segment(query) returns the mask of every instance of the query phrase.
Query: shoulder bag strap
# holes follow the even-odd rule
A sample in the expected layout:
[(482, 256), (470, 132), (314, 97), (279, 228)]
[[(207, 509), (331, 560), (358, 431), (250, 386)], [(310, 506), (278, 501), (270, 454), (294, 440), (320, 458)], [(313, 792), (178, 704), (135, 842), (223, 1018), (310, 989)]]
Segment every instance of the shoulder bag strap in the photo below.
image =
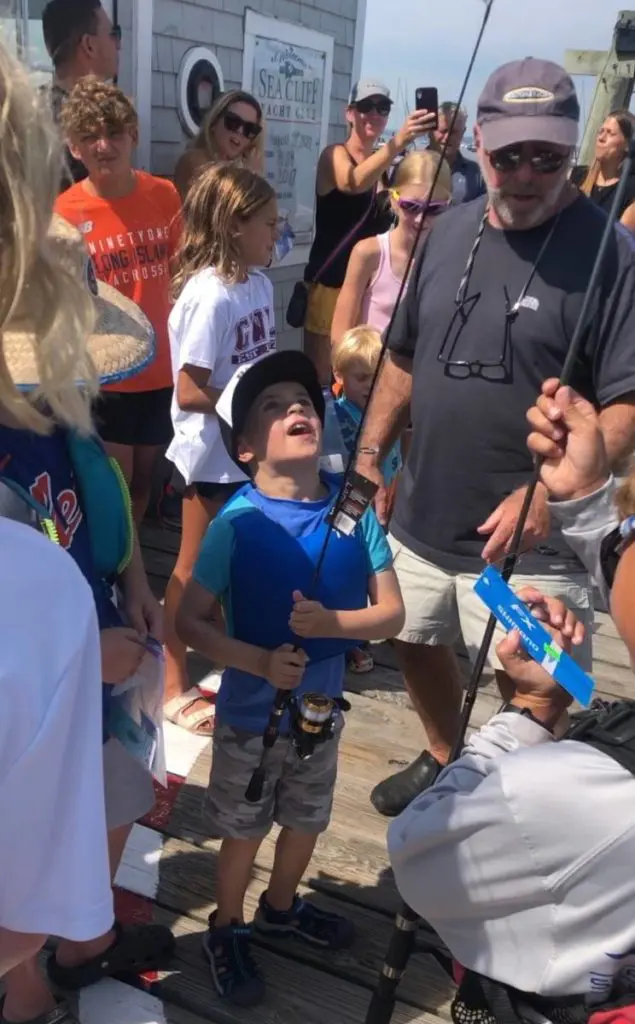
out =
[(340, 254), (352, 240), (367, 220), (373, 208), (377, 192), (377, 184), (374, 184), (369, 204), (363, 215), (352, 228), (331, 253), (315, 275), (310, 283), (315, 284), (319, 283), (319, 280)]

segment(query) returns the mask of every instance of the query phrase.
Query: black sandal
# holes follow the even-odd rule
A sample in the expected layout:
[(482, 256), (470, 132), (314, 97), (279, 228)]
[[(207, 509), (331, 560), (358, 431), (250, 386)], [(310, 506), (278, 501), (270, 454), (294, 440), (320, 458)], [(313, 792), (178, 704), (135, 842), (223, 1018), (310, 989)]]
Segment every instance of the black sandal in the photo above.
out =
[(174, 953), (175, 945), (174, 937), (167, 927), (156, 924), (122, 926), (117, 920), (114, 925), (115, 939), (106, 951), (75, 967), (63, 967), (58, 964), (54, 953), (47, 961), (47, 971), (51, 982), (62, 991), (76, 991), (96, 983), (104, 978), (125, 974), (138, 974), (167, 967)]
[[(57, 1006), (52, 1010), (29, 1021), (25, 1024), (79, 1024), (79, 1020), (70, 1010), (67, 1004), (63, 1001), (59, 1001)], [(0, 1024), (8, 1024), (4, 1015), (4, 997), (0, 1001)]]

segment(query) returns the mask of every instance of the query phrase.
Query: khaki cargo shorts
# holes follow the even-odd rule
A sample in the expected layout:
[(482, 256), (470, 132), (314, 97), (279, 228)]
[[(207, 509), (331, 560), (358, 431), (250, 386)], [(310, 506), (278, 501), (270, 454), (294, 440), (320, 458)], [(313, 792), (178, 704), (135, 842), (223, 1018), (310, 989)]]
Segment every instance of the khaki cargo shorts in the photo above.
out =
[(263, 747), (262, 736), (237, 730), (228, 725), (218, 725), (214, 732), (212, 768), (204, 805), (204, 830), (213, 838), (258, 838), (268, 835), (274, 822), (289, 829), (314, 834), (326, 831), (330, 820), (336, 779), (340, 728), (331, 739), (316, 747), (315, 754), (301, 762), (287, 736), (280, 736), (267, 756), (265, 782), (262, 799), (256, 805), (246, 801), (245, 793), (253, 772), (260, 762)]
[[(413, 644), (452, 646), (462, 637), (470, 658), (474, 662), (482, 641), (489, 616), (488, 608), (472, 590), (478, 575), (453, 572), (442, 569), (417, 555), (390, 534), (389, 540), (394, 560), (394, 567), (400, 586), (406, 610), (406, 620), (402, 631), (396, 639)], [(513, 575), (512, 586), (516, 591), (524, 586), (533, 586), (546, 595), (561, 599), (577, 616), (584, 625), (586, 632), (584, 643), (572, 650), (572, 656), (584, 671), (590, 672), (592, 668), (592, 639), (594, 616), (590, 579), (585, 573), (562, 575)], [(497, 627), (487, 663), (491, 669), (501, 670), (502, 666), (495, 653), (495, 647), (505, 635), (503, 628)]]

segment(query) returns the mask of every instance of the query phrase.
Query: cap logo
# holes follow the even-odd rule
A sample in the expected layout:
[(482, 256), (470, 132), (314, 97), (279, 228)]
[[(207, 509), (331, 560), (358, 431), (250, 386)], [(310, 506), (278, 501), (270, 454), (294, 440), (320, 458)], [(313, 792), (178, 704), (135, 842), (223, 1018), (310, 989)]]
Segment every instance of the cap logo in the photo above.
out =
[(555, 96), (551, 91), (538, 87), (531, 87), (527, 86), (514, 89), (506, 93), (503, 97), (503, 102), (512, 104), (517, 103), (550, 103), (555, 101)]

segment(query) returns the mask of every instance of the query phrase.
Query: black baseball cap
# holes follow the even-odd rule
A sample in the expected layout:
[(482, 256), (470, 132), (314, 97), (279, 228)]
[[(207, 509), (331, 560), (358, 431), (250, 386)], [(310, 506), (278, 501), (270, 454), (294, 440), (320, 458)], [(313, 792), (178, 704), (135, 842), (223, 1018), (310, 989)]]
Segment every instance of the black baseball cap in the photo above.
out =
[(238, 459), (238, 442), (244, 430), (252, 406), (265, 389), (281, 382), (293, 382), (302, 385), (307, 391), (322, 424), (325, 416), (325, 402), (318, 376), (313, 363), (303, 352), (292, 350), (274, 353), (237, 371), (220, 396), (216, 408), (222, 440), (232, 460), (244, 471), (244, 465)]
[(525, 142), (545, 142), (572, 148), (577, 145), (580, 119), (580, 108), (573, 80), (562, 67), (555, 63), (530, 57), (503, 65), (490, 76), (479, 99), (476, 120), (480, 129), (483, 147), (490, 152)]

